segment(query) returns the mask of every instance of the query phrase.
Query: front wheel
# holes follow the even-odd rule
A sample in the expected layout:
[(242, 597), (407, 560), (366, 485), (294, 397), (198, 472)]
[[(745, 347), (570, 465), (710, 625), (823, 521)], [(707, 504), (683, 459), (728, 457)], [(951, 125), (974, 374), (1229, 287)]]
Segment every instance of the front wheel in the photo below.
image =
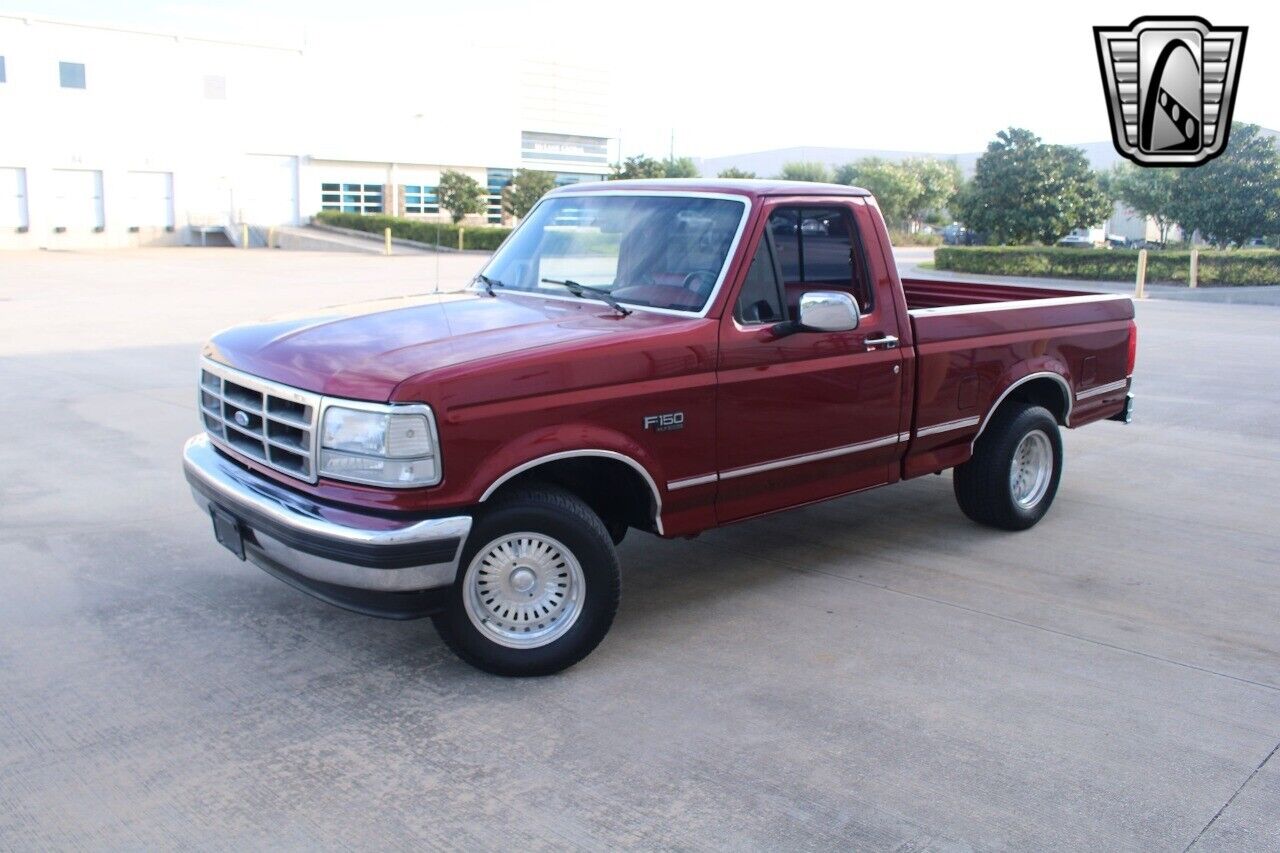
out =
[(981, 524), (1008, 530), (1023, 530), (1035, 525), (1046, 513), (1053, 502), (1061, 476), (1063, 455), (1061, 437), (1056, 420), (1048, 410), (1039, 406), (1023, 404), (1006, 406), (1000, 410), (976, 442), (972, 458), (955, 469), (953, 483), (957, 502), (967, 517)]
[(570, 493), (551, 487), (526, 489), (510, 495), (478, 518), (468, 538), (447, 610), (433, 620), (443, 640), (460, 658), (481, 669), (498, 675), (525, 676), (552, 674), (573, 665), (590, 653), (607, 633), (617, 609), (620, 592), (619, 564), (608, 529), (589, 507)]

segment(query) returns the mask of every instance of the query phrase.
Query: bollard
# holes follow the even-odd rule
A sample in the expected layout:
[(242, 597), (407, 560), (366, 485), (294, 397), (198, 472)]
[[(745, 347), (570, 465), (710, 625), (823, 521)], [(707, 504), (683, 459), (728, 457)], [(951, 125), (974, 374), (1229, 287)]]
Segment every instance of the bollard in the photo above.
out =
[(275, 240), (275, 227), (273, 226), (268, 228), (267, 244), (267, 248), (274, 248)]
[(248, 225), (242, 223), (241, 230), (241, 237), (242, 241), (241, 248), (245, 249), (249, 248)]
[(1136, 280), (1135, 298), (1141, 299), (1145, 298), (1145, 283), (1148, 253), (1147, 249), (1141, 249), (1139, 253)]
[(460, 251), (464, 249), (464, 231), (465, 229), (461, 226), (459, 226), (458, 231), (458, 247), (457, 247)]
[(384, 228), (384, 242), (385, 254), (389, 257), (392, 253), (392, 235), (390, 226), (389, 227)]
[(1190, 255), (1189, 288), (1196, 288), (1198, 285), (1199, 254), (1198, 249), (1192, 248)]

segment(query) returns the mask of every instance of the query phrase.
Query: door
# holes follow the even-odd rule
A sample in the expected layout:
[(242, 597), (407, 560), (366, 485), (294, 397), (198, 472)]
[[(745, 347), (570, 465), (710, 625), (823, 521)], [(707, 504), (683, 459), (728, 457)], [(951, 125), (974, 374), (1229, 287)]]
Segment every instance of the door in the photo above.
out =
[(127, 173), (127, 187), (129, 195), (129, 214), (131, 227), (158, 227), (171, 228), (174, 224), (173, 193), (172, 172), (158, 172), (131, 171)]
[(237, 221), (255, 225), (275, 225), (294, 224), (298, 221), (297, 158), (292, 156), (258, 155), (246, 155), (240, 181), (236, 189), (234, 217)]
[(54, 193), (54, 226), (73, 231), (87, 230), (102, 231), (105, 225), (102, 182), (102, 172), (95, 170), (52, 170)]
[(24, 230), (29, 226), (26, 193), (26, 181), (25, 168), (0, 167), (0, 227), (9, 230)]
[[(721, 324), (717, 406), (718, 521), (725, 522), (890, 482), (895, 476), (905, 436), (899, 422), (903, 382), (895, 309), (889, 294), (877, 294), (871, 285), (855, 215), (860, 198), (817, 204), (770, 203), (758, 224), (751, 265)], [(778, 321), (795, 318), (802, 293), (821, 290), (847, 292), (857, 301), (861, 315), (858, 329), (845, 332), (799, 332), (781, 337), (772, 330)]]

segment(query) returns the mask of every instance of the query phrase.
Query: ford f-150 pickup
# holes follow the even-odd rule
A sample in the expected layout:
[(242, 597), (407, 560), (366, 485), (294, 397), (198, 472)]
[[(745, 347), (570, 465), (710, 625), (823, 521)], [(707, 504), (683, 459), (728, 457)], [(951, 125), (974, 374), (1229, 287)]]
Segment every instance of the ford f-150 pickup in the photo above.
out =
[(900, 279), (877, 202), (861, 188), (806, 183), (696, 180), (580, 184), (547, 193), (462, 293), (377, 301), (221, 332), (203, 349), (197, 400), (203, 431), (184, 447), (184, 473), (220, 544), (279, 578), (337, 606), (391, 619), (431, 616), (446, 644), (472, 665), (503, 675), (547, 674), (579, 662), (603, 639), (614, 617), (621, 592), (616, 547), (629, 529), (677, 537), (951, 468), (959, 508), (977, 523), (1007, 530), (1029, 529), (1050, 509), (1064, 468), (1060, 428), (1130, 418), (1136, 339), (1133, 304), (1127, 297), (1014, 286)]

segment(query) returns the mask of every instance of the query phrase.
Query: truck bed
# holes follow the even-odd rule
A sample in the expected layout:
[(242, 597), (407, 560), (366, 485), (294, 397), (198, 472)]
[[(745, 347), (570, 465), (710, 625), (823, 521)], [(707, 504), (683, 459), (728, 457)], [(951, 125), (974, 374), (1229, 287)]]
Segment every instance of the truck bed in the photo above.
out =
[(1064, 425), (1074, 427), (1115, 414), (1122, 408), (1128, 388), (1127, 363), (1133, 304), (1127, 295), (996, 284), (907, 279), (901, 281), (909, 311), (915, 354), (914, 418), (915, 438), (903, 470), (906, 477), (946, 468), (968, 459), (970, 444), (1006, 389), (1029, 377), (1045, 376)]
[(950, 281), (910, 278), (902, 278), (902, 284), (909, 309), (929, 309), (979, 305), (998, 302), (1012, 302), (1067, 297), (1100, 295), (1084, 291), (1077, 291), (1020, 285)]

